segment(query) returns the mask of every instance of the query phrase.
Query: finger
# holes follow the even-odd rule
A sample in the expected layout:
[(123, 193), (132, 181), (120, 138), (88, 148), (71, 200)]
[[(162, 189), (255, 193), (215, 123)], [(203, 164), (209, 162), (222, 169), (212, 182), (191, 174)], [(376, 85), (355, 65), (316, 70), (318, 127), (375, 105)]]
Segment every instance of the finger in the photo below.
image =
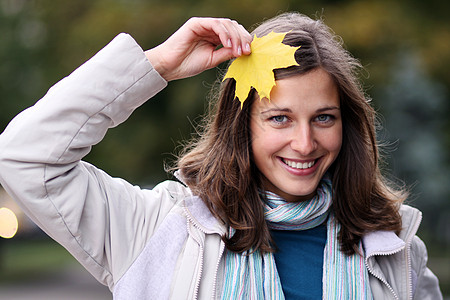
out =
[(203, 26), (204, 32), (198, 34), (200, 35), (204, 34), (205, 35), (212, 34), (213, 32), (214, 36), (207, 37), (208, 40), (212, 39), (217, 36), (219, 39), (221, 44), (226, 48), (233, 49), (233, 56), (240, 56), (242, 52), (242, 48), (240, 36), (240, 32), (237, 22), (225, 18), (215, 19), (211, 18), (209, 19), (205, 19)]
[(233, 43), (234, 53), (235, 56), (239, 56), (242, 54), (248, 55), (251, 53), (251, 49), (250, 45), (253, 39), (249, 32), (240, 24), (233, 20), (229, 20), (228, 23), (225, 23), (230, 33), (233, 37), (232, 39)]
[(192, 32), (196, 38), (206, 39), (209, 40), (216, 39), (221, 41), (225, 41), (228, 36), (227, 28), (222, 25), (221, 19), (198, 17), (192, 17), (179, 29), (184, 29), (187, 33)]
[(217, 45), (221, 44), (226, 48), (233, 48), (233, 56), (237, 57), (243, 54), (250, 54), (250, 44), (252, 40), (251, 36), (244, 27), (235, 21), (225, 18), (191, 18), (188, 22), (192, 25), (190, 27), (197, 37), (201, 38), (217, 46)]
[(243, 54), (248, 55), (251, 53), (251, 43), (253, 39), (253, 38), (247, 30), (240, 24), (239, 23), (239, 27), (238, 27), (241, 33), (241, 42), (243, 53)]
[(232, 40), (232, 35), (229, 30), (228, 26), (224, 25), (227, 21), (227, 19), (211, 19), (212, 21), (211, 26), (211, 30), (212, 30), (214, 34), (214, 38), (218, 37), (218, 39), (222, 45), (226, 48), (232, 48), (233, 45)]
[(242, 42), (241, 31), (237, 22), (233, 20), (224, 20), (223, 24), (227, 29), (230, 35), (232, 44), (233, 52), (233, 56), (237, 57), (242, 55), (242, 48), (243, 50)]

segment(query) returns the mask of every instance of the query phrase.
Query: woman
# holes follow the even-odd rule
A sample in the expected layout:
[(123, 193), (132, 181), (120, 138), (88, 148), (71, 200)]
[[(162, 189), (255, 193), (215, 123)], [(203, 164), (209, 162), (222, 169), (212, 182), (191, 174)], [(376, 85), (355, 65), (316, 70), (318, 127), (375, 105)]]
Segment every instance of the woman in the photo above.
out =
[(132, 111), (166, 86), (167, 81), (192, 76), (231, 58), (250, 54), (251, 35), (238, 23), (225, 19), (195, 18), (190, 20), (164, 43), (145, 52), (128, 35), (120, 35), (94, 57), (51, 89), (36, 105), (17, 116), (0, 137), (1, 183), (38, 225), (65, 247), (100, 281), (109, 286), (116, 299), (186, 299), (195, 298), (250, 299), (317, 298), (336, 299), (395, 298), (437, 299), (441, 297), (436, 277), (426, 268), (426, 248), (415, 235), (421, 218), (418, 210), (402, 205), (403, 193), (389, 189), (379, 171), (374, 128), (374, 112), (367, 102), (354, 75), (359, 65), (341, 46), (323, 23), (295, 13), (282, 15), (261, 25), (254, 31), (258, 37), (273, 31), (287, 33), (284, 44), (301, 47), (294, 56), (300, 66), (274, 70), (277, 84), (272, 90), (270, 102), (259, 98), (253, 89), (242, 106), (234, 98), (234, 79), (224, 81), (211, 121), (201, 138), (192, 144), (179, 159), (177, 176), (181, 182), (167, 181), (150, 190), (143, 190), (106, 174), (81, 160), (91, 147), (102, 139), (108, 128), (125, 121)]

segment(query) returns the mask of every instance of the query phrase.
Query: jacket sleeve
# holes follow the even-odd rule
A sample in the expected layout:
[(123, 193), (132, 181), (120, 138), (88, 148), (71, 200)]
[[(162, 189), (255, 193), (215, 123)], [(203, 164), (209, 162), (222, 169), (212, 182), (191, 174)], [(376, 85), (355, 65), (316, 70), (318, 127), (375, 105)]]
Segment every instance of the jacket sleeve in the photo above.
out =
[(135, 257), (162, 218), (173, 205), (170, 196), (164, 187), (151, 190), (142, 190), (122, 180), (113, 178), (89, 164), (81, 161), (93, 145), (101, 141), (108, 128), (115, 126), (126, 120), (135, 109), (166, 86), (167, 82), (153, 69), (139, 45), (128, 34), (121, 34), (92, 58), (68, 76), (52, 87), (40, 101), (14, 118), (0, 137), (0, 183), (22, 208), (44, 231), (70, 251), (99, 281), (112, 287)]
[(436, 300), (443, 299), (439, 286), (438, 278), (432, 272), (427, 266), (428, 257), (426, 247), (422, 240), (418, 237), (416, 235), (413, 239), (411, 246), (411, 255), (412, 269), (415, 270), (412, 277), (416, 277), (415, 283), (415, 287), (413, 287), (414, 293), (414, 299), (423, 300), (428, 299), (432, 300)]

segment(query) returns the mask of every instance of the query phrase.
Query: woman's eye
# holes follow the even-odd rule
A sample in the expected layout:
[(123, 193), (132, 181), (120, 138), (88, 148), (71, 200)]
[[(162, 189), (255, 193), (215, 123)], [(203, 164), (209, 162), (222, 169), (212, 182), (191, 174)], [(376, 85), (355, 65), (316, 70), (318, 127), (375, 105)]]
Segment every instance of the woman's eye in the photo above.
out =
[(323, 123), (325, 123), (331, 121), (332, 117), (333, 116), (327, 115), (320, 115), (318, 116), (317, 117), (317, 121)]
[(283, 115), (277, 115), (279, 116), (274, 116), (270, 118), (272, 120), (277, 123), (283, 123), (287, 121), (287, 117)]

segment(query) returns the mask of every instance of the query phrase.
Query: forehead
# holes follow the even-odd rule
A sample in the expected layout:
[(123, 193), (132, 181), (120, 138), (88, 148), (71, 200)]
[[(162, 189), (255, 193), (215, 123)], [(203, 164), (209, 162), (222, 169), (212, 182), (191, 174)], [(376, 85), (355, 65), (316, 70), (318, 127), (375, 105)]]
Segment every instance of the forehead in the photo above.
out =
[(327, 72), (322, 69), (316, 69), (307, 73), (288, 77), (276, 81), (276, 86), (272, 89), (270, 101), (266, 98), (260, 100), (257, 96), (253, 104), (252, 110), (275, 109), (292, 109), (290, 110), (298, 109), (302, 110), (317, 109), (328, 106), (332, 106), (339, 107), (340, 104), (338, 88), (332, 77)]

